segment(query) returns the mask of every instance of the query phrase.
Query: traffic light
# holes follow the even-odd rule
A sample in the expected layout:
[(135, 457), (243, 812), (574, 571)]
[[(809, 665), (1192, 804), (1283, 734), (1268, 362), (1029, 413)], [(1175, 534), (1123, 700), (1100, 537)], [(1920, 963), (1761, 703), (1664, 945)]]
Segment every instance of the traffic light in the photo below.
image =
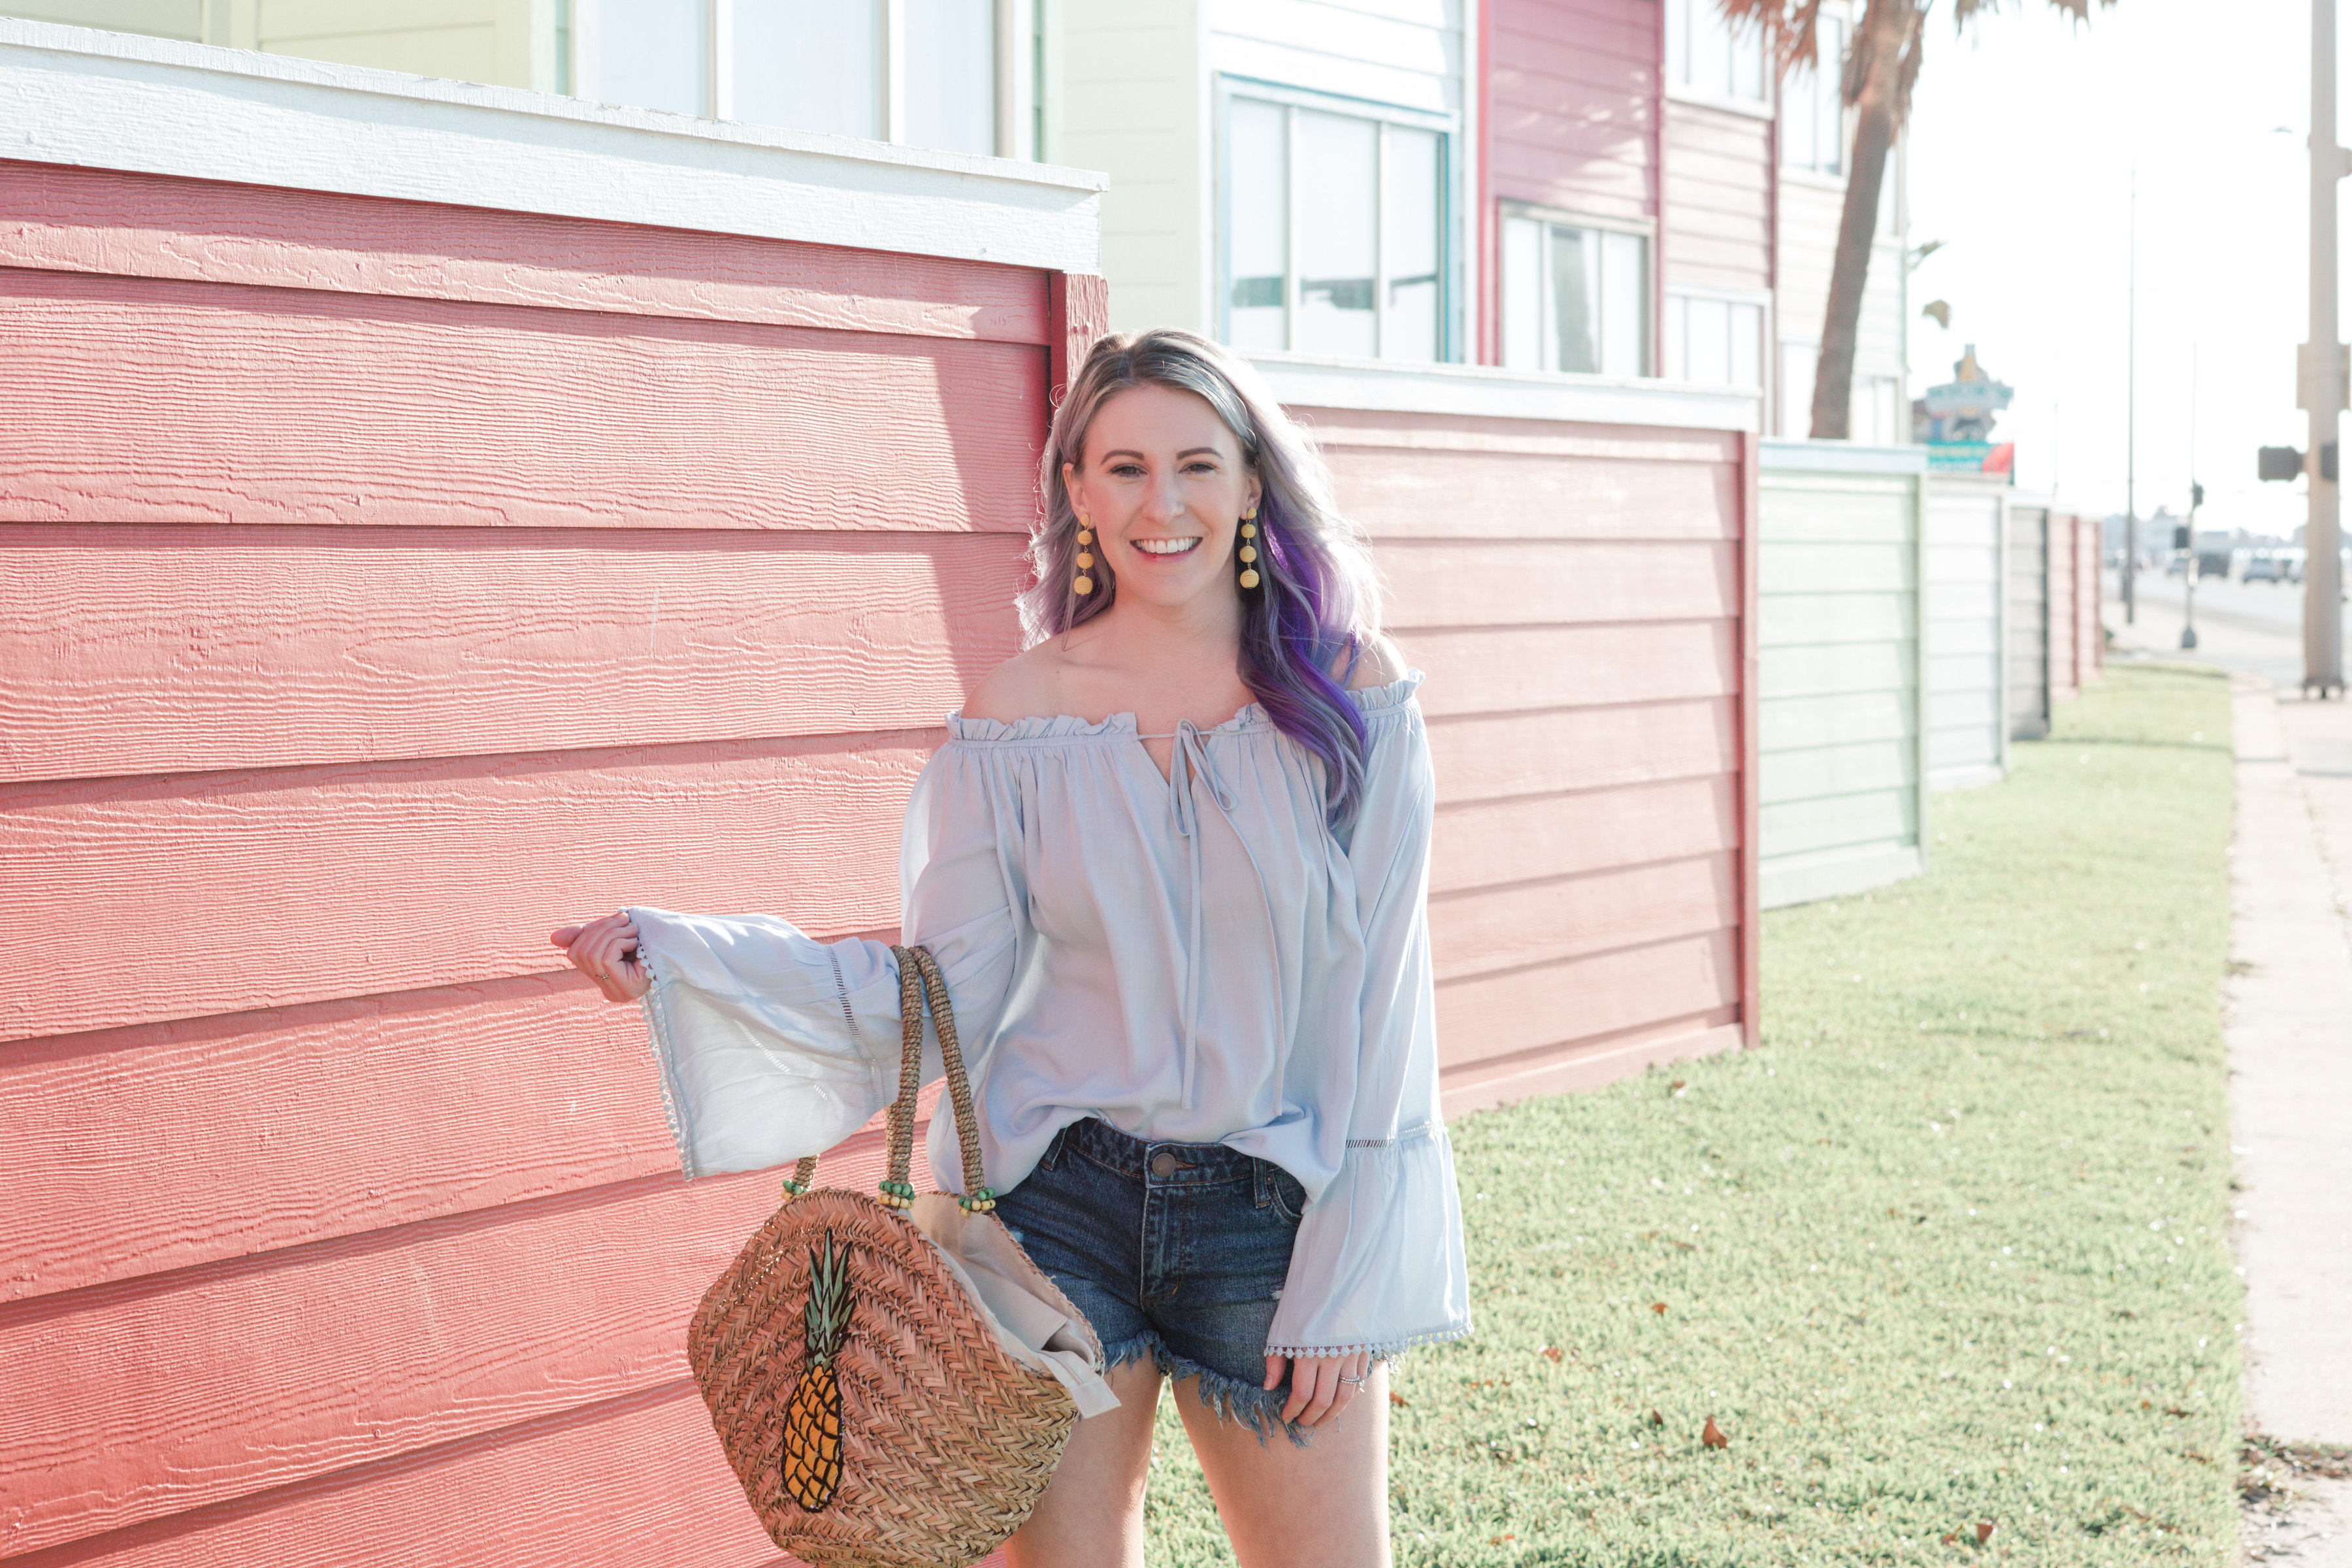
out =
[(2205, 494), (2201, 483), (2192, 481), (2190, 504), (2192, 510), (2204, 505)]
[(2258, 449), (2258, 478), (2263, 481), (2290, 481), (2303, 475), (2305, 465), (2304, 453), (2291, 447), (2265, 447)]
[(2185, 525), (2176, 525), (2173, 532), (2172, 548), (2176, 550), (2188, 550), (2190, 544), (2190, 530)]

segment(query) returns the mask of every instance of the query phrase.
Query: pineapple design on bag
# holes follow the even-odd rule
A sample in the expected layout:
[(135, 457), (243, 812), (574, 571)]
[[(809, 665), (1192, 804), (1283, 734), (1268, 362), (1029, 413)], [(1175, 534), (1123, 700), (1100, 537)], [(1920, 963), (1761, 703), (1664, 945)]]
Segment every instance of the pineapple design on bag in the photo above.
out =
[(810, 1296), (804, 1310), (808, 1363), (790, 1399), (786, 1412), (782, 1465), (784, 1488), (800, 1508), (812, 1512), (824, 1509), (833, 1499), (843, 1475), (842, 1412), (841, 1392), (834, 1363), (846, 1330), (852, 1305), (846, 1266), (848, 1248), (835, 1249), (832, 1232), (827, 1230), (822, 1253), (811, 1248)]

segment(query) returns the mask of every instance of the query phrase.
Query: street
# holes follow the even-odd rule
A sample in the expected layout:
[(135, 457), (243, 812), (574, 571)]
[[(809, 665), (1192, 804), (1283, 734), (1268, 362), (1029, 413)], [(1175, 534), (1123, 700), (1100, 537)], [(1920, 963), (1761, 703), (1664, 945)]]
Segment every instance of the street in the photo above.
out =
[(2105, 573), (2106, 624), (2116, 631), (2119, 647), (2127, 644), (2157, 654), (2267, 677), (2283, 695), (2299, 690), (2303, 674), (2301, 632), (2304, 590), (2302, 584), (2243, 583), (2208, 577), (2198, 584), (2193, 605), (2200, 646), (2192, 651), (2179, 648), (2185, 598), (2183, 579), (2157, 573), (2140, 573), (2136, 583), (2137, 611), (2135, 625), (2126, 627), (2116, 572)]

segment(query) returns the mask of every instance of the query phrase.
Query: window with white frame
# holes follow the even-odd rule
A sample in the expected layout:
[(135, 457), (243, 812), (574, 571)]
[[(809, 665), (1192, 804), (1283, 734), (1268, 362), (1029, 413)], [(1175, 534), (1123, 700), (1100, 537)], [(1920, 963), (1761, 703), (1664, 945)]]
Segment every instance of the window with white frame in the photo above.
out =
[(1223, 336), (1236, 347), (1429, 363), (1447, 357), (1446, 203), (1448, 135), (1424, 120), (1339, 112), (1297, 98), (1261, 96), (1237, 87), (1224, 100), (1221, 276)]
[(1015, 88), (1000, 69), (1024, 53), (1016, 47), (999, 59), (1000, 28), (1020, 33), (1034, 0), (558, 0), (557, 37), (568, 90), (581, 97), (661, 110), (982, 154), (1024, 155), (1000, 126), (999, 100)]
[(1818, 63), (1791, 70), (1781, 84), (1780, 136), (1784, 167), (1837, 177), (1843, 174), (1846, 141), (1842, 87), (1848, 26), (1843, 17), (1824, 11), (1817, 19)]
[(1798, 438), (1810, 437), (1811, 429), (1811, 408), (1819, 356), (1818, 345), (1799, 342), (1784, 341), (1780, 346), (1780, 376), (1776, 416), (1778, 433), (1783, 437)]
[(1669, 292), (1664, 300), (1664, 377), (1697, 384), (1761, 389), (1763, 383), (1763, 304), (1760, 300), (1704, 293)]
[(1769, 101), (1765, 42), (1761, 28), (1751, 22), (1735, 27), (1721, 16), (1717, 0), (1664, 0), (1666, 81), (1670, 87), (1710, 98), (1761, 105)]
[(1503, 219), (1501, 269), (1503, 362), (1507, 368), (1639, 376), (1648, 374), (1650, 333), (1648, 237), (1638, 231), (1507, 208)]

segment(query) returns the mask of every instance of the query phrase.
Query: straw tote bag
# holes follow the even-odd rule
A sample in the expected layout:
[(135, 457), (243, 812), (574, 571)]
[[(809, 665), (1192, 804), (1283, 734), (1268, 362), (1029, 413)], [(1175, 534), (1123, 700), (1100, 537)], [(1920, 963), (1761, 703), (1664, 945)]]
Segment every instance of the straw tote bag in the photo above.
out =
[[(1065, 1366), (1083, 1362), (1099, 1384), (1103, 1352), (1080, 1313), (1029, 1259), (995, 1215), (985, 1186), (971, 1094), (944, 982), (929, 951), (895, 948), (901, 974), (902, 1065), (898, 1098), (890, 1110), (883, 1199), (841, 1189), (807, 1191), (816, 1161), (801, 1160), (783, 1203), (704, 1297), (688, 1328), (688, 1353), (727, 1457), (761, 1522), (777, 1545), (818, 1568), (923, 1568), (971, 1563), (988, 1554), (1024, 1521), (1052, 1478), (1080, 1407), (1036, 1350), (1024, 1351), (987, 1301), (1035, 1300), (1029, 1318), (1062, 1313)], [(940, 1046), (970, 1193), (915, 1199), (908, 1179), (928, 995)]]

